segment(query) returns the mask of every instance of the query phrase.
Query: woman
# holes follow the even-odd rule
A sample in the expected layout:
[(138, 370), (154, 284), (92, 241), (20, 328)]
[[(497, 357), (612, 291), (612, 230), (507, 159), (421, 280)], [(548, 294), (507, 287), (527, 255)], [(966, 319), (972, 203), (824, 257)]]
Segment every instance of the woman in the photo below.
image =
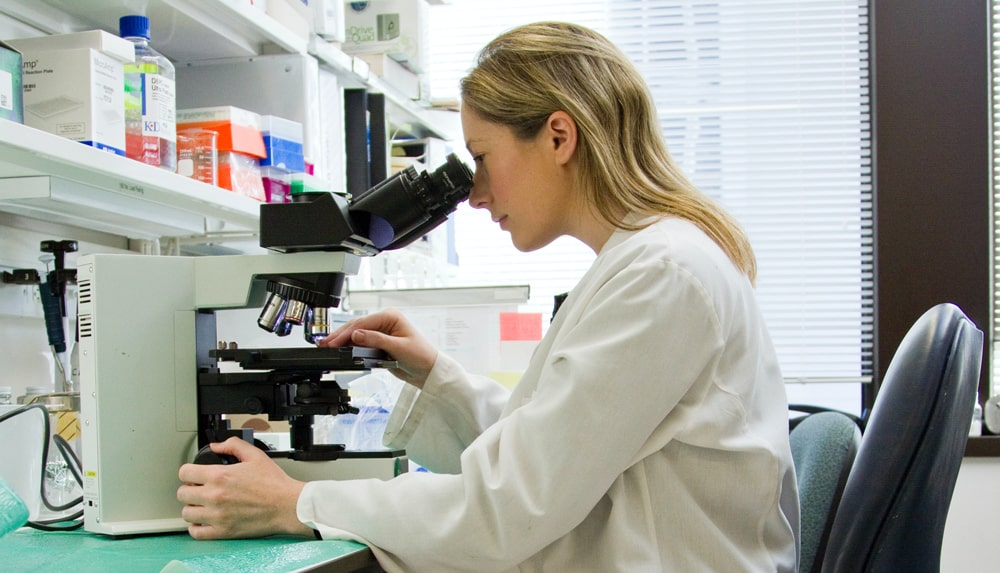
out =
[(639, 74), (614, 44), (587, 28), (555, 22), (518, 27), (490, 42), (461, 86), (463, 131), (476, 167), (470, 205), (487, 210), (520, 251), (537, 250), (562, 235), (574, 236), (596, 252), (596, 260), (558, 312), (513, 393), (464, 369), (429, 345), (398, 312), (390, 310), (356, 319), (329, 336), (321, 346), (359, 345), (383, 349), (400, 363), (395, 373), (406, 382), (384, 438), (435, 473), (411, 473), (389, 481), (298, 482), (282, 474), (260, 451), (236, 439), (212, 446), (215, 451), (238, 456), (244, 463), (218, 467), (182, 466), (179, 497), (195, 538), (242, 537), (291, 532), (360, 540), (372, 546), (383, 567), (391, 571), (794, 571), (797, 559), (798, 503), (787, 433), (787, 403), (777, 359), (753, 295), (755, 260), (747, 239), (733, 219), (687, 181), (670, 159), (661, 137), (653, 102)]

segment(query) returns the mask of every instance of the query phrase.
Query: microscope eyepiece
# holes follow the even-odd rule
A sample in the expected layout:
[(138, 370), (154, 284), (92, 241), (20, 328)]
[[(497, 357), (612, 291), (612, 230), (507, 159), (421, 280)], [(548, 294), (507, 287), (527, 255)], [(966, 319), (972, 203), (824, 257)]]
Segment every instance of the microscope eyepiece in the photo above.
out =
[(444, 221), (459, 203), (467, 199), (472, 187), (472, 171), (453, 154), (449, 154), (445, 163), (432, 172), (418, 173), (412, 165), (352, 200), (349, 209), (350, 216), (362, 226), (367, 226), (366, 235), (375, 247), (381, 250), (398, 249), (411, 243)]

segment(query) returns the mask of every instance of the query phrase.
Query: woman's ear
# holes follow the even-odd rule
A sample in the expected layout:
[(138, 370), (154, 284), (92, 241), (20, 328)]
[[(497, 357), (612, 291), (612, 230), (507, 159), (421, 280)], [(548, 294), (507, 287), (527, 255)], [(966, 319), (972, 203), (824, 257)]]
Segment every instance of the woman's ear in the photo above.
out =
[(545, 127), (547, 137), (551, 143), (558, 164), (567, 164), (574, 155), (577, 141), (577, 127), (575, 122), (569, 114), (561, 110), (553, 112), (548, 118)]

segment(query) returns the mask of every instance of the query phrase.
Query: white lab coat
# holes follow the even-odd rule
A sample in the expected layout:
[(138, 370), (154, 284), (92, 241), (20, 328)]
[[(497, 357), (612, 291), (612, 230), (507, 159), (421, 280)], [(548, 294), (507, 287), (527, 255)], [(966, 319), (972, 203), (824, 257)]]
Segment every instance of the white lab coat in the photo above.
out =
[(551, 572), (794, 571), (797, 563), (798, 501), (787, 430), (787, 400), (776, 356), (748, 280), (707, 236), (687, 221), (667, 218), (641, 231), (616, 231), (558, 313), (512, 394), (485, 377), (471, 376), (449, 357), (440, 354), (422, 391), (406, 386), (384, 436), (388, 445), (406, 448), (411, 457), (436, 473), (408, 473), (386, 482), (373, 480), (311, 482), (305, 486), (297, 505), (299, 519), (328, 538), (354, 539), (371, 545), (385, 570), (430, 572), (545, 571)]

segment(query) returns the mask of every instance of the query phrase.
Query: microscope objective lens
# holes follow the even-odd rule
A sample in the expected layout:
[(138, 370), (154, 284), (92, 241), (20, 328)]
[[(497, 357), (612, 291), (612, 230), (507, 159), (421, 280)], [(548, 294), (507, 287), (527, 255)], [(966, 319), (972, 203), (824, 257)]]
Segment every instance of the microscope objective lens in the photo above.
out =
[(306, 312), (307, 306), (305, 303), (297, 300), (289, 300), (285, 309), (284, 316), (285, 321), (295, 325), (302, 324)]
[(258, 319), (258, 325), (263, 329), (273, 333), (277, 330), (283, 319), (286, 304), (284, 299), (279, 295), (272, 293), (265, 304)]
[(329, 309), (322, 307), (310, 307), (307, 312), (307, 316), (304, 325), (304, 334), (306, 342), (316, 343), (323, 339), (330, 333), (329, 314)]

